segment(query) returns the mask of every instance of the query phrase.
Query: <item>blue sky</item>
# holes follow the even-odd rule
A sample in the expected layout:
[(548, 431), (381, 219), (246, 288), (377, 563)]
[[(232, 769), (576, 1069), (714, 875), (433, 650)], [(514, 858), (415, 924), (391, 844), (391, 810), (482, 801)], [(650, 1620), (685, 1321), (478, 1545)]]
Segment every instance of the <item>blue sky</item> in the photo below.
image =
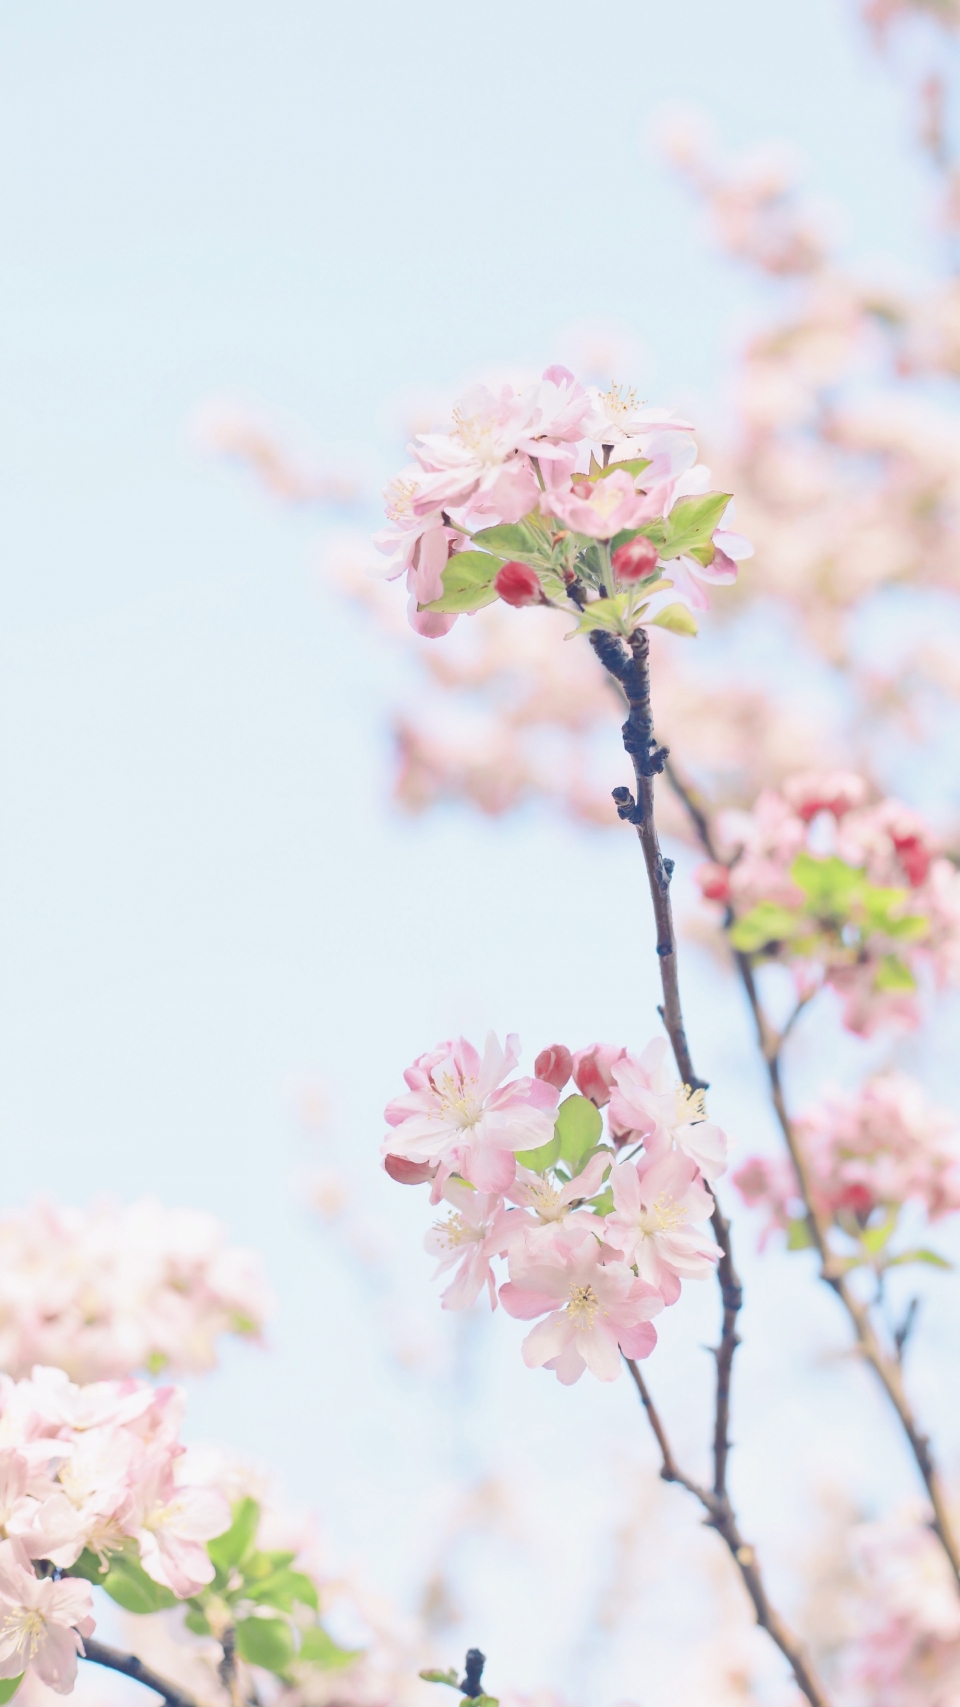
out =
[[(203, 401), (227, 393), (303, 421), (330, 455), (378, 475), (397, 454), (387, 424), (395, 397), (500, 363), (546, 361), (571, 323), (601, 316), (635, 329), (656, 395), (718, 409), (732, 349), (764, 299), (713, 253), (695, 211), (658, 160), (649, 132), (658, 110), (678, 100), (703, 106), (732, 150), (777, 137), (799, 149), (813, 190), (838, 204), (846, 254), (911, 273), (928, 251), (926, 182), (908, 150), (908, 106), (841, 0), (636, 3), (303, 4), (34, 2), (0, 11), (0, 321), (5, 377), (0, 399), (0, 1098), (7, 1201), (157, 1190), (170, 1201), (207, 1205), (265, 1253), (281, 1301), (269, 1360), (244, 1350), (191, 1395), (193, 1426), (273, 1460), (302, 1497), (326, 1513), (335, 1544), (400, 1596), (431, 1558), (455, 1488), (496, 1466), (501, 1445), (548, 1489), (569, 1472), (570, 1427), (597, 1448), (569, 1495), (592, 1584), (618, 1497), (608, 1469), (621, 1449), (650, 1465), (628, 1391), (563, 1393), (520, 1369), (515, 1326), (439, 1323), (419, 1243), (426, 1205), (385, 1189), (376, 1169), (381, 1107), (410, 1057), (456, 1027), (518, 1029), (529, 1044), (652, 1029), (653, 969), (599, 954), (593, 929), (555, 921), (577, 883), (633, 898), (638, 874), (623, 841), (578, 835), (536, 815), (498, 830), (458, 815), (411, 826), (391, 814), (384, 718), (399, 668), (362, 622), (318, 584), (318, 527), (198, 454), (188, 426)], [(805, 1485), (770, 1487), (769, 1468), (795, 1398), (775, 1312), (790, 1311), (806, 1387), (836, 1406), (814, 1348), (843, 1340), (826, 1300), (795, 1297), (797, 1266), (780, 1265), (755, 1310), (743, 1382), (757, 1402), (737, 1472), (752, 1521), (772, 1534)], [(470, 1627), (518, 1682), (562, 1681), (572, 1664), (561, 1632), (584, 1609), (583, 1583), (541, 1558), (535, 1636), (515, 1613), (526, 1584), (483, 1556), (463, 1577)], [(298, 1084), (323, 1082), (345, 1167), (397, 1244), (378, 1284), (310, 1217), (294, 1178), (311, 1156), (293, 1113)], [(763, 1129), (745, 1032), (715, 976), (702, 967), (689, 1006), (711, 1079), (745, 1142)], [(712, 1303), (676, 1324), (665, 1392), (697, 1393)], [(419, 1374), (399, 1372), (385, 1355), (384, 1305), (412, 1311), (432, 1347)], [(575, 1686), (597, 1701), (635, 1693), (636, 1649), (626, 1641), (608, 1661), (583, 1660)], [(843, 1423), (842, 1474), (869, 1482), (862, 1437)], [(911, 1483), (874, 1418), (874, 1458), (893, 1487)], [(813, 1448), (792, 1430), (802, 1464)]]

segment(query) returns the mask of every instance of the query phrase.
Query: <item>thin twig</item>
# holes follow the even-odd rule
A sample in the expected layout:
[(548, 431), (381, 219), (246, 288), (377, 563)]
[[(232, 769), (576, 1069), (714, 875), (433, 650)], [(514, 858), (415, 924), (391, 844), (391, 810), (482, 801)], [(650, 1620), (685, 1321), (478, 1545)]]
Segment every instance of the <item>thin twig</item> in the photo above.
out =
[(113, 1648), (93, 1638), (84, 1638), (84, 1657), (92, 1662), (123, 1674), (160, 1694), (168, 1707), (197, 1707), (193, 1698), (162, 1678), (136, 1656)]
[[(758, 1046), (766, 1068), (771, 1102), (788, 1149), (800, 1189), (809, 1236), (819, 1258), (821, 1279), (831, 1288), (844, 1307), (851, 1322), (860, 1352), (874, 1371), (895, 1410), (926, 1489), (933, 1513), (932, 1528), (947, 1558), (957, 1584), (960, 1589), (960, 1549), (929, 1442), (914, 1413), (904, 1386), (900, 1357), (887, 1355), (875, 1330), (868, 1306), (858, 1299), (843, 1268), (839, 1266), (829, 1246), (828, 1229), (817, 1210), (810, 1171), (800, 1138), (788, 1111), (782, 1085), (781, 1054), (783, 1040), (805, 1003), (801, 1001), (784, 1030), (778, 1033), (768, 1019), (759, 996), (751, 957), (741, 951), (731, 950), (754, 1021)], [(715, 859), (715, 847), (708, 818), (672, 766), (668, 778), (685, 806), (706, 854)]]
[(706, 1523), (718, 1533), (732, 1556), (754, 1608), (758, 1625), (768, 1634), (787, 1660), (799, 1687), (813, 1707), (827, 1707), (827, 1699), (803, 1645), (779, 1616), (768, 1600), (755, 1549), (742, 1537), (727, 1493), (718, 1495), (681, 1472), (674, 1456), (663, 1424), (638, 1365), (633, 1359), (625, 1359), (636, 1385), (661, 1453), (661, 1476), (665, 1481), (680, 1484), (697, 1499), (706, 1513)]
[[(589, 637), (600, 662), (621, 687), (629, 712), (622, 729), (624, 747), (633, 762), (637, 790), (636, 800), (627, 788), (613, 791), (619, 816), (635, 825), (644, 856), (657, 930), (657, 947), (664, 1001), (659, 1010), (669, 1037), (680, 1076), (690, 1088), (707, 1088), (694, 1072), (681, 1009), (670, 887), (673, 862), (664, 858), (659, 845), (654, 808), (654, 778), (668, 763), (668, 752), (655, 741), (650, 695), (649, 642), (643, 629), (631, 636), (629, 654), (615, 636), (596, 630)], [(733, 1262), (729, 1225), (713, 1193), (711, 1222), (720, 1253), (717, 1270), (723, 1311), (720, 1343), (715, 1349), (717, 1376), (714, 1434), (714, 1492), (719, 1496), (725, 1495), (729, 1450), (730, 1391), (733, 1360), (738, 1342), (737, 1321), (742, 1302), (742, 1287)], [(705, 834), (710, 829), (704, 816)]]
[[(670, 895), (673, 862), (662, 857), (654, 811), (654, 777), (662, 771), (669, 755), (655, 740), (650, 699), (649, 646), (646, 634), (640, 629), (631, 637), (629, 654), (617, 639), (604, 631), (594, 631), (589, 638), (600, 661), (620, 685), (627, 700), (628, 716), (622, 727), (624, 748), (632, 760), (636, 783), (636, 800), (627, 788), (613, 791), (619, 816), (635, 825), (644, 857), (656, 925), (663, 1000), (660, 1011), (682, 1081), (692, 1089), (707, 1087), (695, 1074), (682, 1015), (677, 964), (677, 949)], [(719, 1248), (718, 1275), (723, 1311), (720, 1342), (714, 1352), (717, 1368), (713, 1450), (714, 1482), (712, 1491), (691, 1480), (678, 1470), (661, 1421), (635, 1361), (626, 1360), (661, 1450), (664, 1479), (680, 1483), (701, 1502), (709, 1522), (723, 1538), (740, 1572), (760, 1624), (787, 1659), (799, 1687), (813, 1707), (827, 1707), (827, 1698), (802, 1646), (770, 1604), (753, 1548), (741, 1537), (727, 1488), (731, 1375), (737, 1343), (737, 1321), (742, 1302), (742, 1287), (733, 1262), (729, 1224), (715, 1199), (711, 1221)]]

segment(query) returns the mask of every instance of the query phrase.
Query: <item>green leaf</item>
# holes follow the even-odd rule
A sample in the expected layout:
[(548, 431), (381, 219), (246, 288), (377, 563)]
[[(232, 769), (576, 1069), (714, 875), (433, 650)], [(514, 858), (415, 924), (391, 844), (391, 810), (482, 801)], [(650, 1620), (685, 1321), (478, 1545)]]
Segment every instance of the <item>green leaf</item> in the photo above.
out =
[(67, 1574), (98, 1584), (102, 1585), (106, 1572), (102, 1569), (99, 1556), (89, 1549), (84, 1549), (80, 1556), (69, 1568)]
[(884, 955), (872, 982), (875, 990), (888, 993), (910, 992), (916, 989), (916, 982), (908, 967), (896, 955)]
[(126, 1611), (139, 1615), (151, 1614), (179, 1603), (177, 1597), (171, 1590), (153, 1581), (138, 1562), (122, 1553), (111, 1558), (108, 1574), (97, 1579), (110, 1597)]
[(633, 594), (622, 593), (610, 598), (602, 598), (589, 603), (583, 611), (578, 626), (571, 634), (587, 633), (595, 629), (603, 629), (617, 633), (624, 633), (626, 612), (633, 601)]
[(12, 1699), (23, 1680), (24, 1673), (15, 1677), (0, 1679), (0, 1707)]
[(802, 917), (796, 912), (792, 912), (773, 902), (765, 901), (759, 903), (736, 921), (729, 930), (729, 940), (736, 950), (746, 953), (758, 952), (777, 942), (788, 940), (802, 929)]
[(855, 902), (861, 898), (867, 885), (863, 872), (834, 856), (819, 858), (802, 851), (794, 861), (790, 871), (791, 877), (804, 894), (809, 910), (819, 918), (837, 921), (846, 919), (850, 914)]
[(534, 1172), (542, 1174), (555, 1163), (560, 1154), (560, 1137), (555, 1133), (552, 1139), (536, 1149), (516, 1154), (516, 1160), (522, 1166)]
[(346, 1649), (339, 1646), (320, 1625), (314, 1625), (307, 1629), (303, 1634), (297, 1657), (297, 1664), (306, 1663), (325, 1670), (342, 1669), (361, 1656), (363, 1649)]
[(805, 1218), (801, 1217), (789, 1220), (787, 1228), (787, 1250), (798, 1250), (812, 1247), (813, 1241), (809, 1226)]
[(211, 1635), (211, 1628), (205, 1613), (198, 1607), (191, 1607), (185, 1615), (184, 1623), (191, 1632), (198, 1635)]
[(291, 1663), (296, 1657), (296, 1647), (290, 1625), (286, 1619), (261, 1618), (252, 1616), (238, 1621), (235, 1627), (237, 1651), (247, 1663), (256, 1665), (282, 1677), (286, 1674)]
[(613, 1212), (615, 1208), (612, 1187), (609, 1183), (599, 1194), (590, 1201), (590, 1206), (594, 1214), (603, 1218)]
[[(586, 477), (591, 483), (607, 478), (616, 471), (623, 470), (630, 474), (634, 479), (650, 466), (650, 459), (638, 458), (615, 462), (611, 461), (606, 467), (598, 466), (591, 453), (591, 468), (589, 473)], [(583, 478), (581, 475), (575, 478)]]
[(897, 1223), (897, 1212), (893, 1211), (888, 1213), (880, 1223), (875, 1226), (864, 1228), (859, 1235), (859, 1241), (862, 1247), (872, 1256), (880, 1253), (889, 1241), (895, 1231)]
[(247, 1495), (232, 1507), (232, 1522), (226, 1532), (206, 1543), (210, 1558), (217, 1569), (225, 1573), (242, 1562), (251, 1550), (257, 1533), (260, 1517), (260, 1507), (255, 1500)]
[(707, 495), (681, 498), (665, 519), (665, 536), (660, 555), (665, 560), (689, 553), (695, 548), (708, 544), (730, 501), (730, 494), (711, 493)]
[(954, 1265), (934, 1251), (924, 1248), (920, 1248), (901, 1253), (890, 1259), (886, 1266), (899, 1266), (907, 1263), (920, 1262), (945, 1270), (952, 1270)]
[(457, 1671), (452, 1666), (445, 1671), (434, 1669), (420, 1670), (419, 1675), (423, 1680), (447, 1685), (454, 1688), (459, 1689), (459, 1681)]
[(258, 1603), (271, 1605), (284, 1612), (291, 1612), (295, 1603), (309, 1606), (315, 1611), (319, 1610), (318, 1592), (314, 1583), (305, 1573), (284, 1568), (273, 1573), (267, 1577), (244, 1584), (249, 1597)]
[(659, 626), (671, 632), (692, 637), (698, 634), (698, 626), (693, 613), (687, 605), (677, 602), (664, 607), (650, 622), (652, 626)]
[(572, 1177), (578, 1173), (585, 1154), (596, 1146), (602, 1131), (602, 1121), (599, 1111), (591, 1100), (579, 1095), (570, 1095), (559, 1107), (555, 1131), (560, 1140), (560, 1157), (570, 1168)]
[(417, 608), (430, 611), (462, 614), (477, 610), (495, 601), (498, 596), (494, 586), (495, 579), (503, 565), (502, 559), (480, 551), (462, 551), (451, 556), (442, 575), (444, 592), (441, 597)]
[(485, 1694), (471, 1698), (464, 1697), (460, 1707), (499, 1707), (499, 1699), (490, 1697)]
[(503, 524), (480, 530), (471, 536), (472, 542), (503, 561), (512, 560), (524, 562), (536, 569), (553, 564), (553, 549), (550, 532), (546, 519), (537, 512), (532, 512), (517, 524)]

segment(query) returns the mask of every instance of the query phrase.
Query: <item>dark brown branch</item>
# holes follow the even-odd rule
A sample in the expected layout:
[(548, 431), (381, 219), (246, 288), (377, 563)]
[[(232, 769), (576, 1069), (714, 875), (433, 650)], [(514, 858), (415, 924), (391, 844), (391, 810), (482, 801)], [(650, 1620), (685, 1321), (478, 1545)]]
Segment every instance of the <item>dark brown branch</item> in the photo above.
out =
[(84, 1657), (92, 1662), (123, 1674), (160, 1694), (169, 1707), (197, 1707), (193, 1698), (180, 1690), (161, 1677), (134, 1655), (113, 1648), (93, 1638), (84, 1638)]
[(661, 1476), (665, 1481), (680, 1484), (697, 1499), (706, 1513), (706, 1524), (716, 1530), (729, 1550), (753, 1605), (758, 1625), (764, 1629), (787, 1660), (799, 1687), (813, 1707), (828, 1707), (828, 1701), (803, 1645), (779, 1616), (768, 1599), (755, 1549), (745, 1541), (740, 1531), (727, 1494), (719, 1495), (680, 1472), (664, 1427), (638, 1365), (633, 1359), (626, 1360), (661, 1452)]
[[(731, 949), (754, 1022), (759, 1049), (765, 1065), (771, 1101), (795, 1171), (805, 1209), (806, 1226), (820, 1262), (820, 1278), (831, 1288), (847, 1312), (862, 1356), (870, 1364), (896, 1412), (925, 1487), (933, 1512), (932, 1528), (941, 1545), (960, 1589), (960, 1549), (928, 1438), (917, 1421), (904, 1386), (900, 1356), (887, 1354), (876, 1332), (868, 1306), (859, 1300), (829, 1247), (828, 1228), (817, 1211), (811, 1176), (800, 1138), (786, 1106), (781, 1077), (781, 1051), (784, 1040), (806, 1003), (801, 999), (783, 1030), (778, 1032), (768, 1020), (757, 990), (751, 956)], [(668, 778), (687, 810), (704, 850), (712, 860), (717, 857), (708, 816), (671, 766)]]
[[(627, 788), (613, 791), (620, 817), (635, 824), (645, 861), (657, 930), (657, 947), (664, 1001), (659, 1010), (668, 1034), (680, 1076), (690, 1088), (705, 1088), (705, 1082), (696, 1076), (686, 1036), (680, 1000), (675, 937), (670, 892), (673, 863), (663, 857), (659, 844), (654, 812), (654, 778), (668, 763), (667, 749), (658, 746), (654, 737), (650, 695), (649, 642), (643, 629), (632, 635), (629, 652), (613, 635), (595, 630), (589, 638), (601, 663), (622, 688), (629, 712), (622, 729), (624, 746), (633, 763), (637, 792), (636, 800)], [(733, 1360), (739, 1342), (736, 1328), (743, 1290), (733, 1262), (729, 1225), (714, 1196), (711, 1223), (720, 1252), (718, 1276), (723, 1312), (720, 1342), (714, 1353), (717, 1365), (717, 1380), (714, 1432), (714, 1491), (719, 1497), (725, 1495), (729, 1450), (730, 1389)]]

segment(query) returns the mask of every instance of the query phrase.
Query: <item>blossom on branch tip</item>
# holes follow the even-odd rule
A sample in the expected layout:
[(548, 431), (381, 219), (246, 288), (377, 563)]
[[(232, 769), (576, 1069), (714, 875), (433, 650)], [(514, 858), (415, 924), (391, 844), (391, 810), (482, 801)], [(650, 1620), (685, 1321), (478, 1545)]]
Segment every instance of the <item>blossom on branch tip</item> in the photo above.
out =
[(511, 1184), (516, 1172), (515, 1152), (539, 1148), (551, 1139), (559, 1093), (542, 1079), (523, 1078), (501, 1083), (519, 1060), (518, 1040), (511, 1034), (503, 1051), (492, 1033), (488, 1036), (483, 1060), (465, 1039), (443, 1044), (417, 1060), (405, 1074), (410, 1093), (390, 1102), (384, 1116), (393, 1130), (384, 1140), (382, 1154), (439, 1165), (443, 1179), (455, 1171), (483, 1192), (502, 1192)]
[(494, 579), (494, 587), (501, 600), (511, 606), (520, 607), (538, 603), (543, 598), (539, 578), (533, 569), (526, 565), (515, 561), (507, 561)]

